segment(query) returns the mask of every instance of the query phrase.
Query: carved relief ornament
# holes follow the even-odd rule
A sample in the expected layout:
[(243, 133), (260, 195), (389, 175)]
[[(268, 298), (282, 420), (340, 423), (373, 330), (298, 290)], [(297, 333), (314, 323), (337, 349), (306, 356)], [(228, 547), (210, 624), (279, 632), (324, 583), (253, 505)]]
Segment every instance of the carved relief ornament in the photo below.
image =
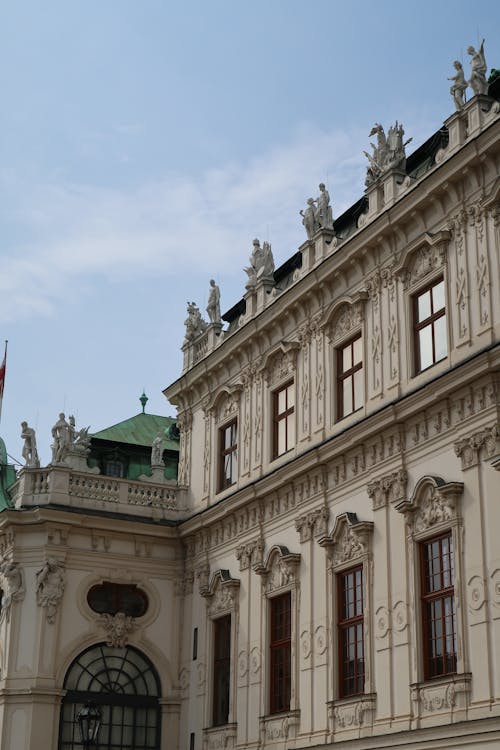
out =
[(207, 600), (208, 610), (210, 617), (216, 617), (231, 612), (237, 607), (238, 601), (238, 593), (240, 585), (240, 580), (232, 578), (228, 569), (220, 569), (213, 574), (210, 584), (204, 592), (200, 592)]
[(447, 249), (451, 234), (449, 230), (442, 230), (434, 234), (426, 233), (416, 241), (410, 244), (403, 253), (394, 268), (394, 272), (402, 280), (405, 291), (415, 285), (445, 267), (447, 260)]
[(282, 341), (278, 346), (271, 349), (263, 360), (261, 368), (267, 383), (271, 386), (276, 385), (294, 377), (295, 375), (297, 355), (300, 345), (298, 341)]
[(369, 496), (372, 500), (374, 510), (384, 507), (389, 503), (398, 503), (405, 500), (408, 476), (406, 469), (400, 469), (371, 482), (367, 486), (367, 491)]
[(300, 542), (303, 543), (309, 541), (313, 538), (320, 538), (325, 536), (327, 532), (327, 526), (329, 515), (329, 507), (323, 506), (307, 513), (295, 519), (295, 527), (300, 535)]
[(365, 290), (352, 297), (339, 300), (332, 304), (326, 312), (322, 324), (329, 339), (332, 343), (337, 343), (357, 332), (361, 328), (364, 317), (364, 304), (369, 295)]
[(254, 567), (255, 572), (263, 577), (263, 583), (266, 594), (270, 594), (285, 589), (290, 588), (298, 583), (297, 569), (300, 562), (300, 554), (290, 552), (286, 546), (280, 545), (274, 545), (269, 552), (265, 565), (259, 568)]
[(107, 645), (111, 647), (122, 648), (127, 645), (129, 635), (135, 627), (135, 621), (133, 617), (127, 615), (123, 612), (118, 612), (113, 615), (105, 613), (100, 615), (98, 619), (99, 623), (107, 633)]
[(330, 535), (319, 540), (319, 544), (326, 548), (333, 567), (340, 567), (362, 561), (371, 552), (371, 540), (374, 526), (373, 522), (362, 522), (358, 520), (356, 513), (347, 512), (337, 516), (334, 527)]
[(460, 498), (463, 492), (463, 482), (446, 482), (439, 477), (431, 476), (425, 476), (417, 482), (410, 500), (404, 500), (394, 506), (399, 512), (403, 513), (409, 530), (411, 534), (418, 534), (456, 521), (459, 517), (458, 507)]
[(263, 539), (260, 537), (240, 545), (236, 549), (236, 556), (239, 561), (240, 571), (246, 570), (251, 566), (258, 569), (263, 566), (263, 561), (264, 543)]
[(462, 471), (477, 465), (482, 454), (486, 459), (492, 459), (500, 454), (500, 425), (496, 423), (494, 424), (454, 443), (455, 454), (461, 459)]
[(217, 390), (213, 397), (207, 400), (204, 406), (204, 410), (206, 415), (214, 414), (217, 422), (223, 422), (238, 414), (240, 405), (240, 396), (243, 386), (240, 382), (229, 386), (224, 386)]

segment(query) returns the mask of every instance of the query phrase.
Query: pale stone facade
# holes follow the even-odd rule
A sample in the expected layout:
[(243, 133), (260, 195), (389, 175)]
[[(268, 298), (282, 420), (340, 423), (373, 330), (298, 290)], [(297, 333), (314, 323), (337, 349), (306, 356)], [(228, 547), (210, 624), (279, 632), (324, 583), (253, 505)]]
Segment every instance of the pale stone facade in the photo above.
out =
[[(11, 491), (15, 508), (0, 514), (1, 544), (4, 603), (0, 625), (0, 746), (25, 750), (80, 747), (63, 739), (61, 704), (68, 696), (67, 672), (79, 655), (98, 643), (121, 652), (130, 645), (153, 664), (159, 676), (161, 731), (147, 748), (206, 750), (229, 748), (293, 748), (345, 744), (350, 748), (500, 748), (500, 475), (500, 122), (498, 102), (479, 94), (445, 122), (449, 134), (423, 170), (390, 169), (368, 186), (365, 205), (314, 233), (299, 249), (300, 261), (247, 288), (243, 303), (233, 309), (227, 332), (214, 323), (199, 328), (184, 342), (184, 375), (164, 392), (179, 409), (180, 453), (178, 486), (100, 476), (64, 465), (24, 469)], [(431, 679), (426, 675), (421, 550), (433, 539), (447, 539), (455, 554), (450, 598), (454, 601), (453, 667)], [(363, 664), (361, 689), (345, 696), (339, 669), (339, 580), (354, 569), (361, 580)], [(443, 282), (446, 351), (427, 367), (419, 367), (415, 314), (420, 294)], [(271, 710), (271, 604), (285, 594), (290, 604), (290, 652), (286, 711)], [(147, 595), (148, 609), (138, 618), (98, 615), (88, 604), (88, 590), (104, 581), (138, 585)], [(229, 624), (227, 705), (223, 724), (214, 721), (215, 627), (224, 617)], [(360, 374), (351, 397), (344, 394), (339, 359), (353, 341), (361, 341)], [(278, 394), (287, 390), (285, 449), (280, 449)]]

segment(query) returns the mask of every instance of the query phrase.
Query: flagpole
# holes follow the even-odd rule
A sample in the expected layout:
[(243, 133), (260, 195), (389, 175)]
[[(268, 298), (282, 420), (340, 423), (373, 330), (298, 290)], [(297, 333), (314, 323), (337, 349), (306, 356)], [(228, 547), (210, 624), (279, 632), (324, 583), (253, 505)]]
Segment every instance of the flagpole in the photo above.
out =
[(5, 383), (6, 363), (7, 352), (8, 344), (8, 340), (5, 340), (4, 358), (2, 364), (0, 368), (0, 422), (1, 420), (2, 409), (3, 401), (3, 392)]

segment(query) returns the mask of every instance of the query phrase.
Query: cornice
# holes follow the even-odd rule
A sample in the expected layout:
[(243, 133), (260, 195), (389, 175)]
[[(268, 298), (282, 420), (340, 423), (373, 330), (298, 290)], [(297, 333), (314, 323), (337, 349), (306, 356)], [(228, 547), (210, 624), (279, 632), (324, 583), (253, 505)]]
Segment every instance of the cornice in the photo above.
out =
[[(379, 247), (384, 238), (390, 235), (398, 235), (400, 225), (430, 203), (433, 193), (445, 183), (464, 179), (464, 169), (493, 145), (498, 149), (496, 130), (500, 130), (500, 120), (495, 120), (448, 159), (434, 166), (383, 212), (379, 214), (344, 241), (340, 241), (336, 249), (316, 266), (297, 279), (291, 286), (284, 290), (262, 311), (225, 339), (215, 351), (199, 362), (162, 392), (175, 405), (177, 395), (187, 388), (196, 388), (199, 382), (217, 369), (232, 352), (248, 348), (251, 343), (257, 342), (268, 326), (276, 326), (276, 319), (290, 310), (290, 304), (296, 310), (308, 305), (318, 291), (334, 283), (335, 277), (342, 273), (345, 267), (351, 268), (356, 257), (365, 276), (381, 265), (373, 261), (368, 268), (370, 260), (366, 253), (367, 247)], [(447, 222), (443, 215), (440, 226), (429, 225), (426, 232), (435, 232), (444, 227)], [(409, 247), (417, 248), (426, 242), (419, 237), (409, 241)], [(348, 292), (350, 296), (362, 290), (364, 285), (361, 281)], [(446, 212), (450, 215), (461, 207), (458, 203)], [(481, 198), (481, 188), (477, 187), (477, 198)], [(317, 308), (324, 313), (324, 305), (320, 303)], [(406, 245), (399, 248), (398, 254), (405, 250)], [(259, 350), (261, 356), (267, 352)]]

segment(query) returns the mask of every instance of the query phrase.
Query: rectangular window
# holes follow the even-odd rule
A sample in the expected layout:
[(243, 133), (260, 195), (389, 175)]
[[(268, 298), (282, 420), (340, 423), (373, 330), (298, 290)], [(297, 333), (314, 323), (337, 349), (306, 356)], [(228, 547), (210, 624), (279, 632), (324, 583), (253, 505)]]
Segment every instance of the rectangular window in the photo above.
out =
[(196, 626), (193, 631), (193, 647), (192, 658), (193, 660), (197, 660), (198, 643), (198, 629)]
[(361, 566), (357, 568), (338, 574), (338, 591), (339, 613), (338, 627), (339, 639), (339, 697), (343, 698), (364, 693), (365, 670), (364, 665), (364, 643), (363, 639), (364, 617), (363, 586), (363, 570)]
[(337, 350), (337, 418), (341, 419), (362, 407), (364, 398), (362, 359), (362, 341), (361, 334)]
[(213, 726), (221, 726), (228, 724), (229, 714), (230, 674), (231, 623), (231, 614), (214, 620), (214, 642), (213, 697)]
[(428, 679), (456, 672), (457, 659), (455, 605), (454, 600), (454, 559), (451, 532), (421, 544), (421, 594), (423, 629), (424, 663), (424, 678)]
[(219, 473), (219, 492), (235, 483), (237, 478), (237, 462), (238, 458), (237, 451), (237, 420), (235, 420), (219, 431), (220, 447), (219, 460), (220, 458)]
[(291, 594), (287, 593), (270, 600), (270, 714), (283, 712), (290, 710), (291, 680)]
[(293, 448), (295, 441), (294, 382), (292, 381), (277, 391), (273, 393), (273, 459), (282, 455)]
[(447, 344), (445, 298), (444, 279), (435, 282), (414, 297), (415, 362), (415, 367), (417, 374), (445, 358), (447, 354)]

